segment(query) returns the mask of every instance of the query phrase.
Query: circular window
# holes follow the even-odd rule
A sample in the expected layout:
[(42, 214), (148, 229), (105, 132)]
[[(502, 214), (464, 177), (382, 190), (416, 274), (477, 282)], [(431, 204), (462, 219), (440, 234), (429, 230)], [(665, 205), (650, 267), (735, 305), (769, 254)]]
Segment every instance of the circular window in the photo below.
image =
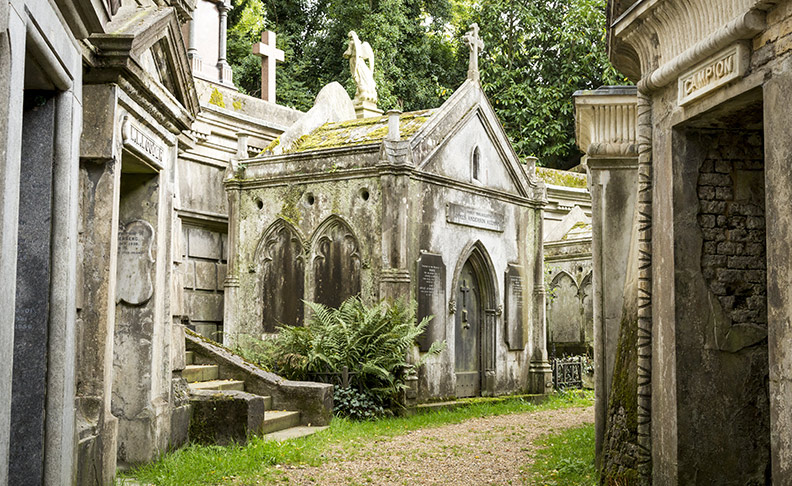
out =
[(312, 192), (311, 194), (310, 192), (306, 194), (305, 199), (308, 205), (314, 205), (315, 201), (315, 197)]
[(259, 210), (263, 209), (264, 204), (262, 200), (260, 199), (256, 199), (256, 205)]
[(365, 201), (366, 201), (370, 198), (370, 194), (368, 189), (367, 188), (363, 188), (360, 192), (360, 197)]

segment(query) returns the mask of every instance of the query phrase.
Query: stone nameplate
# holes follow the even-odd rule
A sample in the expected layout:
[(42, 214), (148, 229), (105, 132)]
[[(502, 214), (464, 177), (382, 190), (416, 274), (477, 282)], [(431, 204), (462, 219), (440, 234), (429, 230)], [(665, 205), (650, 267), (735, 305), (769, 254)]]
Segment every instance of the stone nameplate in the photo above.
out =
[(118, 254), (116, 300), (117, 303), (122, 301), (134, 305), (139, 305), (148, 301), (153, 294), (153, 286), (151, 274), (154, 263), (152, 252), (154, 229), (148, 222), (141, 220), (135, 220), (119, 228), (118, 241)]
[(747, 47), (742, 44), (735, 44), (704, 61), (680, 76), (678, 80), (678, 104), (683, 106), (717, 89), (742, 76), (745, 72), (748, 65), (749, 55)]
[(446, 291), (445, 286), (446, 268), (440, 255), (422, 252), (417, 262), (417, 322), (430, 315), (434, 316), (426, 330), (418, 339), (419, 348), (423, 352), (428, 351), (433, 341), (446, 339), (443, 332), (445, 328), (444, 321), (445, 313)]
[(447, 222), (501, 232), (505, 230), (505, 217), (503, 212), (474, 208), (453, 203), (447, 204)]
[(134, 152), (153, 164), (157, 169), (162, 169), (165, 149), (161, 144), (147, 135), (127, 117), (124, 121), (122, 127), (123, 142), (125, 147), (130, 149)]
[(505, 320), (506, 342), (510, 350), (520, 350), (525, 348), (523, 328), (524, 324), (523, 317), (523, 282), (519, 267), (515, 265), (509, 264), (505, 276), (505, 303), (504, 307), (505, 315)]

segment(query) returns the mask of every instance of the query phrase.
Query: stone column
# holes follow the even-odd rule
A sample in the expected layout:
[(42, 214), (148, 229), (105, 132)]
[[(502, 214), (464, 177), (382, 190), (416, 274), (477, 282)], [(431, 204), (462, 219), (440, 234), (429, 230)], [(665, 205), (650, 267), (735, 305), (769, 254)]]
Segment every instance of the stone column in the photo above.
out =
[(189, 21), (188, 28), (189, 31), (188, 36), (188, 47), (187, 54), (193, 74), (194, 73), (200, 72), (202, 68), (200, 55), (197, 48), (196, 37), (197, 23), (194, 17)]
[(586, 153), (592, 202), (592, 229), (594, 336), (595, 426), (597, 459), (601, 458), (609, 397), (623, 308), (625, 304), (624, 288), (628, 267), (628, 255), (637, 243), (632, 231), (637, 192), (637, 175), (638, 159), (636, 135), (636, 89), (632, 87), (606, 87), (591, 91), (575, 92), (576, 114), (576, 136), (578, 146)]
[(219, 33), (218, 64), (217, 66), (219, 71), (220, 81), (225, 84), (232, 84), (232, 71), (226, 60), (227, 54), (227, 13), (232, 8), (230, 3), (228, 0), (224, 0), (222, 3), (218, 3), (217, 7), (219, 12)]
[(534, 310), (533, 335), (533, 353), (529, 367), (529, 380), (531, 392), (542, 394), (549, 393), (552, 388), (552, 369), (548, 359), (546, 340), (546, 293), (544, 283), (544, 265), (543, 230), (544, 220), (542, 211), (535, 211), (534, 238), (536, 251), (534, 258), (533, 306)]
[(787, 65), (782, 75), (772, 77), (764, 86), (764, 131), (765, 163), (767, 280), (769, 284), (767, 289), (771, 447), (772, 479), (774, 484), (792, 484), (792, 414), (788, 411), (792, 400), (792, 355), (789, 344), (792, 340), (792, 294), (788, 289), (792, 288), (792, 214), (789, 210), (789, 202), (792, 198), (792, 174), (789, 170), (790, 155), (792, 151), (792, 140), (789, 136), (792, 118), (789, 108), (792, 98), (792, 67)]
[(233, 346), (233, 338), (239, 330), (238, 296), (240, 284), (239, 275), (239, 264), (238, 238), (241, 185), (239, 181), (235, 179), (236, 166), (232, 158), (232, 163), (226, 176), (225, 185), (228, 201), (228, 239), (227, 272), (224, 284), (223, 344), (227, 346)]

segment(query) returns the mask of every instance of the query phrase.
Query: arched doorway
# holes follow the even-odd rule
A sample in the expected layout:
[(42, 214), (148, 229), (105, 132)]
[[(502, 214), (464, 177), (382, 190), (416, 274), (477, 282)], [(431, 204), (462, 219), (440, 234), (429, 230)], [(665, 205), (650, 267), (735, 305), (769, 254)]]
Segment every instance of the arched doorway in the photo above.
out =
[(458, 307), (455, 320), (455, 354), (456, 396), (461, 398), (481, 395), (482, 367), (482, 333), (483, 315), (481, 286), (472, 263), (469, 258), (464, 264), (458, 280), (456, 291), (456, 299)]

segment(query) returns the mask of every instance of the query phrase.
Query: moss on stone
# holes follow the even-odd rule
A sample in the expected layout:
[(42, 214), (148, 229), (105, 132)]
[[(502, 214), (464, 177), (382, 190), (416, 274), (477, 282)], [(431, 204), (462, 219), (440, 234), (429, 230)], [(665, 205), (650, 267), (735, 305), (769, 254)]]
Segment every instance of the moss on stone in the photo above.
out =
[(224, 102), (223, 95), (217, 88), (214, 88), (210, 96), (209, 103), (224, 108), (226, 107)]
[(548, 184), (573, 188), (587, 189), (587, 178), (585, 174), (559, 170), (543, 167), (536, 167), (536, 173), (538, 177)]
[(279, 216), (296, 226), (300, 224), (301, 214), (298, 204), (304, 193), (304, 185), (290, 185), (287, 188), (282, 197), (283, 202)]
[(241, 109), (243, 105), (242, 101), (238, 100), (234, 100), (232, 104), (233, 108), (238, 111), (239, 110)]
[(262, 153), (272, 152), (280, 143), (280, 141), (279, 137), (277, 138), (276, 138), (266, 146)]
[[(388, 116), (349, 120), (341, 122), (326, 123), (309, 134), (303, 135), (288, 149), (282, 153), (291, 153), (348, 146), (354, 146), (380, 142), (388, 135)], [(401, 140), (405, 140), (413, 135), (424, 125), (431, 115), (431, 110), (406, 113), (400, 116), (400, 132)]]

